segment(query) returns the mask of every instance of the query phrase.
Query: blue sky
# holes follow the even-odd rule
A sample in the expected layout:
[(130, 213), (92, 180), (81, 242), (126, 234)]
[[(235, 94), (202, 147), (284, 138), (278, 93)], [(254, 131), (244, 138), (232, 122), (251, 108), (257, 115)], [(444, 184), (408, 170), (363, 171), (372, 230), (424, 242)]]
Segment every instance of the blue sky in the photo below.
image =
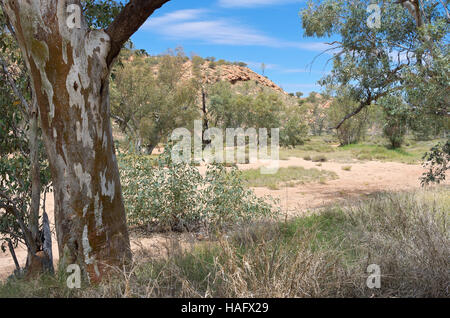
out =
[(300, 0), (173, 0), (166, 4), (153, 15), (132, 38), (136, 48), (145, 50), (152, 55), (163, 53), (169, 48), (182, 46), (188, 56), (193, 52), (203, 57), (212, 56), (230, 61), (242, 61), (248, 64), (251, 69), (261, 74), (261, 62), (266, 64), (265, 75), (289, 92), (301, 91), (306, 95), (313, 91), (320, 91), (317, 81), (330, 70), (331, 66), (327, 61), (331, 56), (327, 54), (323, 54), (312, 63), (315, 57), (327, 48), (326, 39), (304, 38), (299, 13), (307, 1)]

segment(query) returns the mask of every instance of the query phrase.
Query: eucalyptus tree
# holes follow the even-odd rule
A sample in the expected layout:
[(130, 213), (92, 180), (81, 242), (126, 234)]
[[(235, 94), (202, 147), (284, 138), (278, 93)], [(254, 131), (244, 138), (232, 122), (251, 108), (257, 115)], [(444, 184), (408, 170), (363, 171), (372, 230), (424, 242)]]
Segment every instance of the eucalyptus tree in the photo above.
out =
[(15, 251), (19, 243), (25, 244), (28, 252), (25, 267), (28, 271), (33, 263), (36, 271), (46, 270), (53, 271), (51, 233), (47, 214), (43, 211), (41, 223), (40, 216), (41, 195), (48, 191), (49, 177), (48, 166), (45, 162), (45, 157), (41, 140), (38, 122), (38, 112), (35, 101), (31, 99), (29, 77), (19, 50), (11, 34), (7, 29), (5, 16), (0, 8), (0, 241), (2, 252), (9, 250), (16, 267), (16, 273), (21, 273), (22, 268), (16, 256)]
[(448, 116), (448, 75), (450, 70), (448, 48), (448, 31), (449, 15), (447, 7), (449, 1), (420, 1), (416, 0), (384, 1), (380, 6), (380, 25), (370, 23), (371, 1), (319, 0), (309, 2), (306, 8), (301, 12), (302, 22), (306, 36), (313, 37), (327, 36), (337, 39), (331, 43), (333, 55), (333, 71), (320, 82), (332, 91), (342, 86), (346, 86), (352, 97), (360, 103), (353, 109), (349, 109), (348, 114), (336, 125), (337, 129), (347, 120), (382, 97), (397, 91), (403, 92), (412, 110), (431, 113), (437, 116)]
[[(399, 94), (408, 106), (411, 114), (422, 121), (429, 120), (442, 122), (444, 129), (448, 130), (450, 126), (450, 114), (448, 107), (450, 103), (449, 90), (450, 59), (448, 38), (450, 16), (448, 6), (450, 1), (436, 0), (421, 1), (411, 0), (384, 1), (378, 6), (371, 1), (317, 0), (309, 2), (307, 6), (301, 13), (303, 27), (307, 37), (330, 37), (337, 40), (332, 42), (333, 66), (331, 73), (322, 80), (321, 84), (327, 87), (331, 93), (345, 86), (351, 97), (360, 102), (341, 119), (335, 128), (341, 127), (345, 121), (356, 115), (369, 106), (376, 103), (381, 98)], [(432, 171), (441, 172), (447, 170), (448, 164), (444, 161), (432, 161), (441, 167)], [(439, 148), (441, 153), (446, 154), (450, 140)]]
[[(112, 117), (118, 122), (121, 129), (133, 143), (135, 151), (140, 151), (141, 147), (145, 147), (148, 154), (151, 154), (160, 141), (164, 141), (174, 129), (191, 125), (193, 121), (198, 115), (196, 104), (198, 89), (196, 80), (190, 79), (180, 80), (183, 75), (184, 55), (180, 50), (176, 55), (171, 52), (161, 56), (151, 58), (145, 55), (140, 55), (135, 52), (129, 52), (129, 58), (115, 68), (111, 88), (111, 103)], [(153, 64), (155, 60), (158, 64)]]
[[(31, 79), (30, 83), (32, 95), (36, 102), (39, 113), (41, 130), (51, 171), (55, 202), (55, 223), (61, 265), (78, 264), (87, 278), (94, 282), (100, 280), (111, 265), (122, 265), (131, 258), (130, 247), (118, 169), (111, 130), (109, 100), (109, 73), (122, 47), (152, 13), (170, 0), (130, 0), (117, 14), (110, 24), (107, 15), (92, 19), (90, 26), (85, 18), (89, 10), (103, 12), (102, 5), (109, 1), (91, 1), (69, 0), (39, 0), (27, 1), (1, 0), (2, 9), (6, 16), (10, 31), (18, 42)], [(96, 28), (101, 21), (106, 21), (101, 30)]]

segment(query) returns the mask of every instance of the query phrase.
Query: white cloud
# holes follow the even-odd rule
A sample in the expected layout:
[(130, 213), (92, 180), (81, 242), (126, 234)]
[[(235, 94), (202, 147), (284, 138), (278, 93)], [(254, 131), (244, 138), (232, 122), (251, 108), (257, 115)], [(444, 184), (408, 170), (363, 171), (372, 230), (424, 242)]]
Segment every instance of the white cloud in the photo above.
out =
[(323, 42), (311, 42), (307, 43), (303, 42), (283, 41), (266, 35), (250, 27), (229, 19), (209, 19), (205, 16), (206, 10), (193, 9), (191, 10), (182, 10), (169, 13), (163, 16), (149, 19), (144, 25), (143, 29), (159, 33), (173, 39), (184, 39), (197, 40), (208, 43), (226, 45), (251, 46), (261, 46), (279, 48), (297, 48), (312, 51), (323, 51), (330, 47)]
[(143, 26), (144, 28), (159, 27), (157, 26), (167, 25), (200, 18), (203, 14), (208, 11), (204, 9), (187, 9), (185, 10), (180, 10), (169, 13), (163, 16), (150, 18)]
[(165, 25), (161, 29), (157, 31), (171, 38), (180, 39), (200, 40), (204, 42), (229, 45), (251, 45), (274, 46), (273, 39), (257, 32), (257, 31), (245, 27), (230, 23), (225, 20), (204, 20), (202, 21), (189, 21), (178, 23)]
[(295, 3), (302, 2), (302, 0), (219, 0), (219, 4), (220, 6), (229, 8), (234, 7), (255, 7), (260, 6), (277, 5), (281, 5), (291, 3)]

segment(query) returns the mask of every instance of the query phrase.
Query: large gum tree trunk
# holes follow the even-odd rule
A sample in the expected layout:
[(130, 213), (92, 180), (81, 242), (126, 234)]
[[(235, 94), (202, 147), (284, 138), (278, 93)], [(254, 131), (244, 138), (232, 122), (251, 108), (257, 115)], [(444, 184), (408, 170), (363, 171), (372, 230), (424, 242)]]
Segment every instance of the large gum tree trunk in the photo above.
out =
[(55, 220), (61, 265), (79, 264), (89, 281), (99, 281), (109, 266), (120, 265), (130, 259), (131, 255), (117, 162), (114, 150), (109, 113), (109, 93), (108, 89), (109, 67), (107, 60), (111, 45), (109, 34), (102, 30), (91, 30), (83, 23), (80, 28), (70, 28), (67, 22), (67, 7), (70, 3), (79, 5), (79, 1), (49, 0), (3, 0), (4, 7), (14, 30), (31, 75), (33, 93), (36, 97), (39, 108), (42, 131), (52, 173), (55, 203)]

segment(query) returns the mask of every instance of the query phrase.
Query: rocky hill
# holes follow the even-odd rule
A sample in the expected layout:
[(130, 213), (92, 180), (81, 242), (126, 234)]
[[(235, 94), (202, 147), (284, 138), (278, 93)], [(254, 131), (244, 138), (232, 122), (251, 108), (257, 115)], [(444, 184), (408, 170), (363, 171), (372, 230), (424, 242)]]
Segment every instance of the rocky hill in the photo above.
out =
[[(266, 87), (277, 92), (288, 95), (284, 90), (266, 77), (258, 74), (247, 67), (231, 64), (212, 64), (209, 62), (205, 62), (198, 66), (201, 76), (203, 84), (213, 84), (222, 81), (227, 81), (234, 85), (245, 82), (254, 81), (258, 86)], [(194, 69), (192, 61), (188, 59), (183, 66), (183, 79), (188, 79), (194, 77)]]
[[(298, 98), (290, 95), (267, 77), (254, 72), (243, 63), (234, 63), (222, 60), (216, 62), (196, 56), (191, 59), (186, 57), (181, 67), (182, 71), (180, 80), (185, 81), (195, 78), (199, 78), (205, 86), (212, 85), (218, 82), (226, 81), (232, 84), (232, 88), (235, 93), (239, 93), (255, 95), (263, 91), (276, 93), (286, 105), (290, 105), (294, 106), (298, 105)], [(148, 56), (151, 73), (157, 77), (160, 65), (158, 56)], [(125, 58), (131, 63), (135, 58), (133, 54)]]

